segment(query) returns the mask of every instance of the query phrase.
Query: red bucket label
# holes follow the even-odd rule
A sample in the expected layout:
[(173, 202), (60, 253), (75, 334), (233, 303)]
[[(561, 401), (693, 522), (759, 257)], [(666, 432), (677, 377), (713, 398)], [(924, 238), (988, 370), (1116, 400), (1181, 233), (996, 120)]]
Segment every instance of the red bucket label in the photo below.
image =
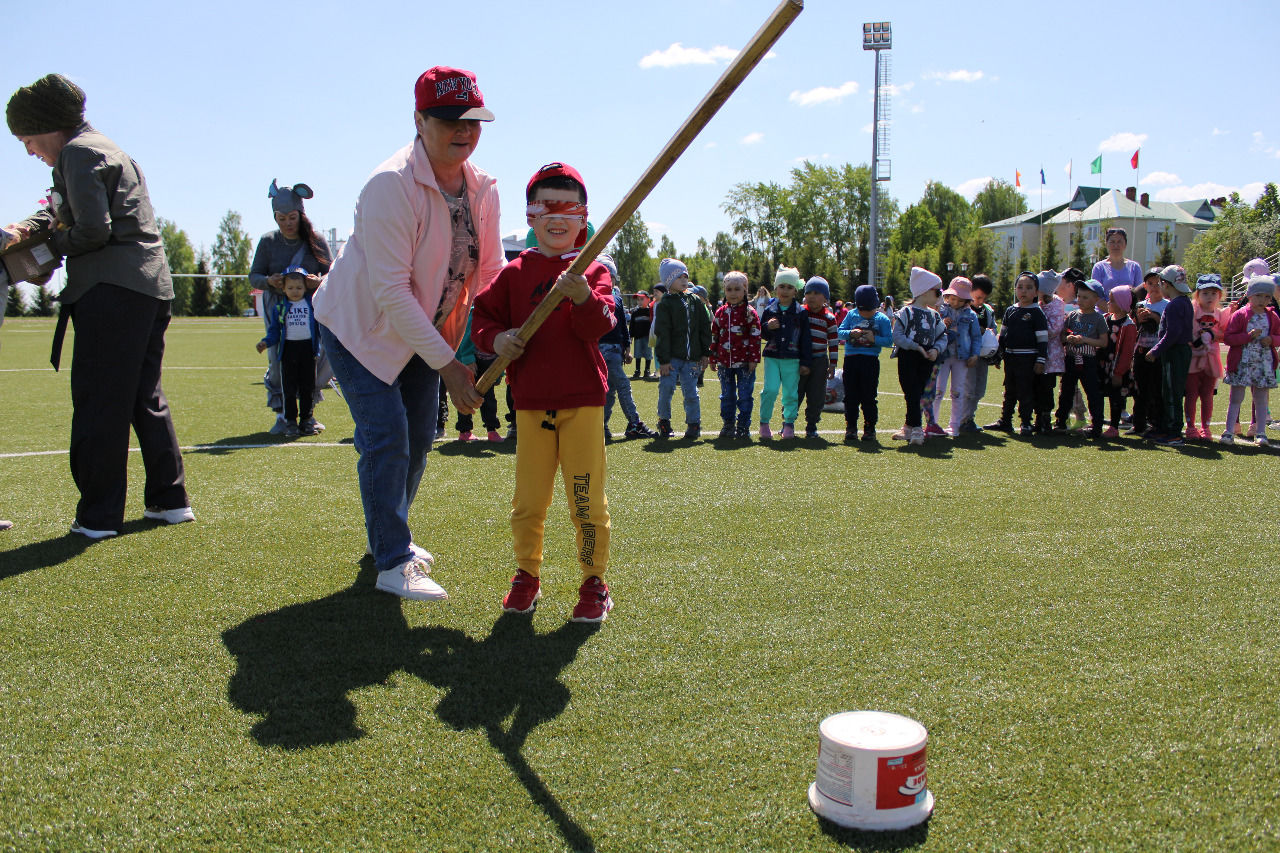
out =
[(926, 749), (905, 756), (879, 757), (878, 762), (876, 809), (893, 809), (911, 806), (923, 800), (927, 794)]

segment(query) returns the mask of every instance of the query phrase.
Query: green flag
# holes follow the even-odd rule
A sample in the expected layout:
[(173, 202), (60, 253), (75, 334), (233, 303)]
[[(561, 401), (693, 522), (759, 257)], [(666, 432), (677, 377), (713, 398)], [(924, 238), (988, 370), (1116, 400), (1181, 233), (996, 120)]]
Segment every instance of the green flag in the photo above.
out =
[(1091, 163), (1091, 174), (1100, 174), (1102, 170), (1102, 158), (1101, 154)]

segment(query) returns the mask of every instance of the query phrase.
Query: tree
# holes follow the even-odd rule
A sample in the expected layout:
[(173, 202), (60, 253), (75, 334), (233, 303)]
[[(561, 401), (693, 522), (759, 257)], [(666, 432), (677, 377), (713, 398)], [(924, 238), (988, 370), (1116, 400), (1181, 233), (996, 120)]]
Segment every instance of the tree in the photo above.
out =
[(937, 222), (927, 208), (919, 203), (908, 207), (902, 214), (896, 234), (897, 247), (904, 253), (908, 254), (939, 245), (942, 233)]
[(660, 237), (659, 250), (659, 259), (674, 258), (678, 257), (675, 245), (668, 235), (664, 234)]
[(741, 262), (741, 253), (740, 248), (734, 241), (732, 236), (726, 232), (720, 231), (715, 236), (712, 243), (712, 251), (717, 270), (726, 273), (738, 267)]
[(1161, 236), (1160, 243), (1160, 250), (1158, 254), (1156, 263), (1162, 266), (1167, 266), (1174, 263), (1175, 257), (1172, 244), (1173, 240), (1171, 231), (1168, 225), (1166, 225)]
[(25, 301), (21, 292), (17, 286), (10, 286), (8, 291), (5, 308), (5, 315), (10, 317), (23, 316), (26, 309)]
[(210, 316), (213, 305), (212, 283), (209, 277), (210, 264), (207, 253), (202, 249), (199, 255), (196, 267), (197, 278), (195, 278), (191, 303), (191, 313), (195, 316)]
[(55, 315), (55, 310), (53, 304), (53, 296), (48, 285), (41, 285), (36, 288), (35, 301), (30, 310), (31, 316), (44, 317), (49, 317)]
[[(243, 230), (241, 215), (234, 211), (228, 211), (221, 220), (212, 250), (212, 269), (218, 276), (247, 275), (250, 271), (252, 246), (250, 235)], [(231, 316), (238, 315), (242, 307), (248, 303), (249, 286), (247, 280), (226, 278), (220, 281), (219, 308)]]
[(1183, 264), (1190, 276), (1216, 272), (1228, 283), (1240, 271), (1246, 261), (1255, 257), (1267, 257), (1280, 250), (1280, 203), (1274, 183), (1269, 183), (1252, 208), (1242, 202), (1237, 194), (1233, 193), (1212, 226), (1195, 240), (1184, 253)]
[(1070, 266), (1080, 270), (1088, 275), (1091, 267), (1086, 250), (1083, 232), (1083, 221), (1078, 219), (1073, 227), (1071, 241)]
[(1015, 186), (1003, 180), (993, 179), (976, 195), (972, 206), (977, 224), (984, 225), (1022, 214), (1029, 210), (1025, 199)]
[(929, 181), (920, 202), (931, 214), (940, 227), (944, 229), (950, 224), (954, 234), (960, 234), (967, 230), (973, 218), (973, 211), (971, 205), (963, 196), (941, 183), (934, 181)]
[(1018, 262), (1019, 267), (1018, 272), (1027, 271), (1031, 271), (1029, 256), (1025, 245), (1024, 243), (1020, 248)]
[(179, 228), (170, 220), (159, 218), (158, 223), (170, 272), (173, 279), (174, 299), (170, 308), (174, 316), (182, 316), (190, 313), (194, 280), (179, 274), (195, 272), (195, 252), (185, 231)]
[(654, 246), (648, 230), (638, 209), (622, 226), (615, 237), (610, 252), (618, 268), (621, 289), (634, 291), (648, 290), (655, 281), (656, 276), (652, 268), (652, 261), (648, 252)]
[(1000, 252), (1000, 262), (994, 279), (995, 283), (992, 296), (992, 300), (995, 304), (998, 313), (1010, 306), (1013, 302), (1015, 276), (1018, 271), (1014, 269), (1012, 250), (1006, 241)]
[(1051, 269), (1056, 270), (1060, 261), (1058, 244), (1056, 238), (1054, 227), (1050, 224), (1045, 231), (1045, 237), (1041, 246), (1040, 259), (1041, 269)]

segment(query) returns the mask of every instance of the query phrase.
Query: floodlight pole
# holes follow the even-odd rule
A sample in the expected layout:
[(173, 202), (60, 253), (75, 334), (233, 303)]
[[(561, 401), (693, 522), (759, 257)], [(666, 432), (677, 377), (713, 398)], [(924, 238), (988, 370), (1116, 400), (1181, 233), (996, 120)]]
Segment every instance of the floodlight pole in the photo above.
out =
[(870, 168), (871, 185), (868, 260), (868, 283), (878, 287), (879, 260), (877, 256), (878, 242), (879, 171), (880, 99), (881, 64), (881, 50), (891, 49), (891, 27), (889, 22), (863, 23), (864, 50), (872, 50), (875, 54), (875, 79), (873, 90), (872, 154)]

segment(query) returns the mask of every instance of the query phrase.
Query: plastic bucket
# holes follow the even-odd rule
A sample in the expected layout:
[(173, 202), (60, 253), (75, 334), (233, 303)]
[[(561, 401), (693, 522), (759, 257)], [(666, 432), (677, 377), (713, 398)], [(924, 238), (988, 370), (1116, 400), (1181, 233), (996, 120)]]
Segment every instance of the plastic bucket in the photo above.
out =
[(808, 794), (810, 806), (816, 814), (841, 826), (867, 830), (900, 830), (919, 824), (929, 817), (934, 807), (934, 798), (927, 788), (926, 757), (927, 731), (919, 722), (897, 714), (871, 711), (851, 711), (828, 716), (820, 725), (820, 744), (816, 781), (810, 785)]

